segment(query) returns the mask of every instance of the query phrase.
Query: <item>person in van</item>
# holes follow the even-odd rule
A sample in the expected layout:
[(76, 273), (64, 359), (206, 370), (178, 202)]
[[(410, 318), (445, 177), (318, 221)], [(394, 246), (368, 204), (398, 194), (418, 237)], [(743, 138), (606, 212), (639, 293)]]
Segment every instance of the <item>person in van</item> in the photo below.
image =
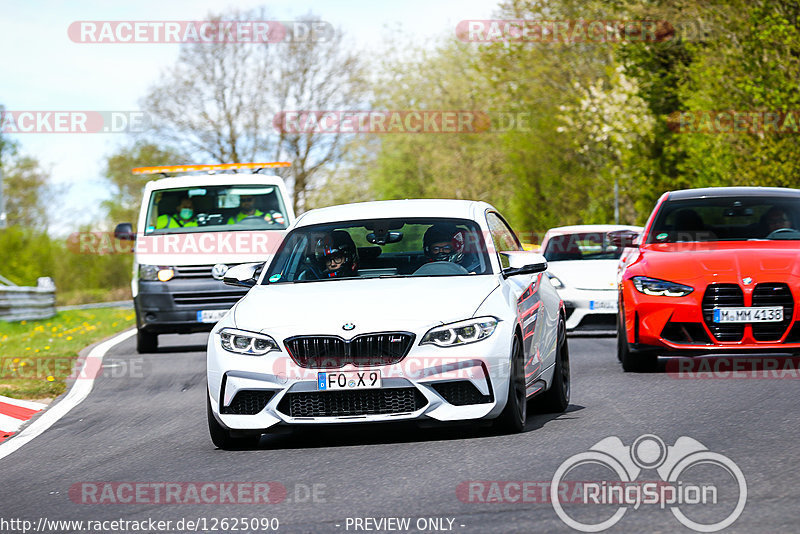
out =
[(265, 213), (259, 210), (255, 206), (255, 197), (251, 195), (242, 195), (239, 200), (240, 204), (239, 211), (236, 215), (228, 219), (227, 224), (235, 224), (248, 217), (265, 217)]
[(188, 197), (182, 197), (178, 206), (176, 214), (165, 214), (158, 217), (156, 224), (156, 229), (186, 227), (194, 227), (198, 226), (194, 211), (193, 201)]

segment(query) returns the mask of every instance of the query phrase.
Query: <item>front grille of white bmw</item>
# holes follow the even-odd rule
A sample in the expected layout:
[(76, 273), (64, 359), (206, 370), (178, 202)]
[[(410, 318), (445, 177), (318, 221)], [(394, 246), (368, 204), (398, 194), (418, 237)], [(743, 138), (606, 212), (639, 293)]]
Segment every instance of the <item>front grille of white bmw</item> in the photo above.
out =
[(306, 368), (335, 369), (351, 364), (360, 367), (390, 365), (400, 362), (407, 354), (413, 344), (415, 337), (414, 333), (404, 332), (382, 332), (358, 335), (350, 341), (337, 336), (298, 336), (284, 340), (287, 350), (294, 361), (300, 366)]
[(288, 392), (278, 405), (278, 411), (294, 418), (338, 417), (399, 414), (411, 413), (424, 407), (427, 402), (424, 395), (416, 388), (412, 387), (392, 388), (334, 391)]

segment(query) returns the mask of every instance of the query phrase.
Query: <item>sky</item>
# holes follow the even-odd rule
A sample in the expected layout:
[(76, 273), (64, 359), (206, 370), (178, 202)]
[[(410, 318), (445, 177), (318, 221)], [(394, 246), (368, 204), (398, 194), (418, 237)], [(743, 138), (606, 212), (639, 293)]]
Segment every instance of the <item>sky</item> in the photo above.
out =
[[(74, 21), (151, 21), (202, 20), (210, 14), (265, 6), (272, 20), (289, 21), (310, 13), (342, 30), (354, 47), (367, 53), (385, 45), (389, 28), (398, 28), (415, 43), (431, 47), (440, 39), (454, 34), (456, 24), (461, 20), (490, 18), (498, 3), (493, 0), (338, 0), (242, 0), (227, 2), (204, 0), (139, 0), (135, 2), (96, 2), (85, 0), (52, 0), (25, 2), (1, 0), (4, 24), (0, 37), (3, 76), (0, 85), (0, 104), (10, 111), (138, 111), (141, 99), (164, 71), (174, 65), (179, 53), (179, 44), (105, 44), (75, 43), (68, 38), (67, 30)], [(97, 220), (102, 215), (98, 204), (109, 195), (102, 178), (106, 157), (130, 142), (129, 136), (122, 134), (28, 133), (8, 135), (19, 143), (22, 153), (35, 157), (49, 171), (54, 184), (66, 186), (67, 192), (56, 206), (52, 206), (54, 222), (49, 230), (56, 235), (67, 233), (80, 224)]]

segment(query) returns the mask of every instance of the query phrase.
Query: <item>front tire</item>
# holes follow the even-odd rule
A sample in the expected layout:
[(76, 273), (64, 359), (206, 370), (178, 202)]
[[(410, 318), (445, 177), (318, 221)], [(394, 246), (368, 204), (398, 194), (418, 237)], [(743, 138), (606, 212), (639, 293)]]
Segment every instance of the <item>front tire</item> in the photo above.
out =
[(137, 329), (137, 352), (141, 354), (158, 352), (158, 334), (149, 333), (141, 329)]
[(240, 437), (233, 437), (230, 431), (221, 425), (215, 418), (211, 408), (210, 399), (207, 392), (207, 413), (209, 433), (213, 444), (218, 448), (224, 450), (235, 450), (255, 447), (260, 440), (261, 435), (256, 435)]
[(658, 355), (651, 352), (638, 351), (632, 350), (627, 340), (627, 335), (623, 325), (622, 319), (618, 317), (617, 346), (617, 358), (621, 362), (624, 372), (636, 372), (647, 373), (656, 371), (658, 366)]
[(505, 407), (496, 421), (497, 427), (507, 433), (518, 433), (523, 432), (527, 418), (527, 396), (522, 348), (519, 338), (515, 335), (513, 340), (509, 381), (508, 393)]
[(564, 321), (560, 321), (558, 329), (558, 341), (556, 355), (556, 360), (553, 379), (551, 386), (542, 396), (540, 402), (540, 406), (543, 411), (547, 413), (560, 413), (565, 411), (569, 405), (571, 390), (571, 381), (569, 355), (568, 345), (566, 333), (566, 327)]

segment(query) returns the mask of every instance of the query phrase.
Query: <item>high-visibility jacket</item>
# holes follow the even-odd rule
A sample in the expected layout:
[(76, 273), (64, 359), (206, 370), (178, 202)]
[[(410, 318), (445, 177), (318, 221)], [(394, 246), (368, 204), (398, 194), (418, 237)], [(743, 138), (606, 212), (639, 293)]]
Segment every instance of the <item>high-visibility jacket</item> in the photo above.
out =
[(156, 223), (156, 229), (183, 227), (197, 227), (198, 225), (196, 220), (184, 220), (175, 215), (168, 215), (164, 214), (159, 216)]
[(235, 217), (228, 218), (227, 224), (234, 224), (239, 222), (243, 219), (247, 217), (256, 216), (263, 217), (265, 214), (259, 210), (256, 209), (252, 215), (248, 215), (240, 211)]

